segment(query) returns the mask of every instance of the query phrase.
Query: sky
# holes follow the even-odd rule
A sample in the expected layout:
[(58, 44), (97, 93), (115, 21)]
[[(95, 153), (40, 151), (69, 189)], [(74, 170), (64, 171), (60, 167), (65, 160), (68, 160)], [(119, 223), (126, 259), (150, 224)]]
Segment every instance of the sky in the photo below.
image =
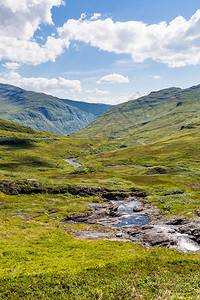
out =
[(29, 90), (46, 93), (62, 98), (95, 103), (106, 103), (115, 105), (164, 88), (173, 87), (186, 88), (200, 83), (200, 5), (197, 0), (78, 0), (0, 0), (0, 82), (14, 85)]

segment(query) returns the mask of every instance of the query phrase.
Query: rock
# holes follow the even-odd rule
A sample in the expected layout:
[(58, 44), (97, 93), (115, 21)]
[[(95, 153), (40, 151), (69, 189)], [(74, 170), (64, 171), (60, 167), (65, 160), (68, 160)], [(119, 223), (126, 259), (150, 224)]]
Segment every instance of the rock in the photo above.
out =
[(89, 204), (85, 207), (87, 207), (92, 211), (85, 213), (80, 214), (76, 214), (69, 216), (68, 216), (62, 221), (64, 222), (71, 223), (77, 223), (96, 224), (106, 226), (110, 226), (118, 222), (118, 221), (117, 217), (121, 216), (117, 209), (117, 205), (110, 203), (102, 203), (104, 204), (96, 203), (91, 203), (93, 204)]
[(131, 192), (130, 196), (135, 196), (139, 198), (145, 198), (149, 195), (145, 192), (143, 191), (136, 191), (132, 193)]
[(200, 217), (200, 209), (196, 210), (193, 212), (193, 213), (198, 216)]
[(29, 220), (33, 218), (31, 216), (20, 214), (18, 214), (16, 215), (11, 216), (14, 218), (19, 218), (23, 220)]
[(101, 187), (92, 187), (88, 189), (89, 193), (96, 194), (96, 195), (100, 193), (101, 191)]
[(1, 187), (6, 187), (7, 185), (7, 187), (12, 185), (16, 185), (15, 184), (14, 180), (7, 179), (3, 179), (2, 181), (1, 179), (0, 186)]
[(151, 230), (147, 230), (142, 236), (142, 238), (143, 242), (149, 244), (153, 247), (157, 246), (162, 247), (168, 247), (171, 245), (169, 244), (174, 244), (174, 240), (171, 240), (168, 234), (167, 234), (163, 232), (155, 232)]
[(16, 185), (15, 181), (8, 179), (4, 179), (0, 181), (0, 190), (4, 193), (10, 195), (15, 195), (19, 194), (19, 193), (21, 189)]
[(116, 237), (122, 237), (123, 235), (123, 233), (122, 232), (118, 232), (117, 234), (116, 232)]
[(165, 223), (167, 225), (180, 225), (184, 223), (185, 219), (186, 218), (182, 217), (178, 216), (179, 217), (175, 216), (176, 217), (172, 216), (174, 217), (169, 218), (167, 222), (167, 219)]
[[(200, 251), (200, 218), (186, 218), (180, 215), (165, 218), (161, 219), (162, 216), (158, 207), (151, 206), (148, 202), (133, 209), (135, 212), (139, 212), (139, 215), (143, 215), (151, 217), (151, 223), (145, 226), (139, 225), (130, 225), (121, 228), (121, 231), (117, 232), (114, 237), (139, 243), (149, 247), (157, 247), (176, 248), (180, 251), (187, 252), (196, 251)], [(109, 227), (119, 223), (119, 216), (121, 216), (118, 211), (118, 205), (111, 203), (92, 203), (87, 205), (90, 210), (90, 212), (83, 214), (77, 214), (67, 217), (62, 221), (71, 223), (71, 222), (101, 225)], [(107, 193), (109, 199), (114, 194), (116, 199), (119, 199), (119, 193)], [(129, 202), (131, 198), (129, 197), (122, 202)]]
[(109, 193), (104, 193), (103, 192), (102, 197), (108, 200), (115, 200), (117, 201), (122, 200), (129, 197), (131, 195), (128, 193), (122, 193), (124, 192), (119, 193), (113, 192), (107, 192)]
[(77, 214), (74, 214), (70, 216), (67, 216), (64, 220), (63, 218), (62, 222), (66, 222), (68, 223), (73, 222), (77, 223), (81, 222), (79, 223), (86, 222), (88, 219), (89, 213), (81, 213)]
[(29, 184), (31, 186), (36, 187), (40, 187), (40, 183), (35, 179), (27, 179), (27, 184)]
[(144, 207), (142, 206), (138, 206), (133, 208), (133, 212), (140, 212), (144, 210)]
[(99, 187), (93, 187), (87, 188), (89, 187), (70, 186), (51, 188), (53, 187), (47, 187), (45, 188), (41, 186), (39, 182), (35, 179), (28, 179), (25, 181), (16, 182), (10, 179), (2, 179), (4, 180), (0, 180), (0, 189), (3, 193), (11, 195), (24, 194), (42, 193), (57, 194), (62, 194), (69, 193), (73, 195), (88, 196), (100, 196), (101, 194), (101, 188)]
[(99, 187), (91, 187), (91, 188), (79, 186), (68, 186), (67, 190), (70, 194), (74, 195), (87, 196), (96, 196), (100, 195), (101, 188)]
[(130, 226), (126, 226), (125, 230), (128, 234), (132, 236), (136, 236), (140, 234), (141, 234), (142, 230), (143, 232), (144, 226), (138, 225), (132, 225)]
[(151, 221), (155, 220), (160, 219), (162, 215), (160, 210), (159, 208), (155, 206), (151, 206), (150, 204), (144, 204), (133, 208), (133, 212), (138, 213), (141, 215), (143, 215), (148, 216), (151, 220)]

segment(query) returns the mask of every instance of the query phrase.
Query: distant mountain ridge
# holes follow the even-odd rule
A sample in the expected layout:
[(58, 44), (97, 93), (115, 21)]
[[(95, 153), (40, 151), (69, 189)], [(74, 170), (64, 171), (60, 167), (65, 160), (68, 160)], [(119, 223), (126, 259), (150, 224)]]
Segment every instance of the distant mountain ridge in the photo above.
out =
[(188, 130), (200, 125), (200, 84), (187, 89), (173, 88), (164, 89), (159, 91), (153, 92), (146, 96), (120, 104), (108, 110), (91, 123), (84, 129), (74, 133), (71, 135), (80, 136), (103, 136), (133, 140), (141, 140), (146, 142), (155, 141), (161, 138), (174, 134), (180, 130)]
[(60, 99), (46, 94), (29, 91), (10, 85), (4, 84), (0, 84), (0, 119), (2, 119), (18, 123), (32, 128), (36, 130), (48, 131), (57, 134), (67, 135), (72, 132), (83, 128), (108, 109), (112, 107), (111, 105), (101, 104), (96, 104), (76, 101), (65, 99)]

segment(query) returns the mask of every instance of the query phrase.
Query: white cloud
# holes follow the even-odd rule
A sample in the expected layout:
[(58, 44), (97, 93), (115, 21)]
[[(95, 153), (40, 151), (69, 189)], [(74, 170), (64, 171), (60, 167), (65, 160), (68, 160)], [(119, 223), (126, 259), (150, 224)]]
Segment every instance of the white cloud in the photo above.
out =
[(139, 92), (136, 92), (132, 94), (127, 94), (116, 97), (100, 97), (100, 95), (92, 96), (87, 96), (85, 99), (85, 101), (92, 103), (101, 103), (115, 105), (126, 102), (130, 100), (133, 100), (138, 98), (142, 96)]
[(87, 43), (102, 50), (119, 54), (125, 53), (130, 54), (135, 62), (143, 62), (147, 59), (151, 59), (155, 61), (168, 64), (171, 67), (182, 67), (188, 65), (195, 65), (200, 63), (200, 10), (198, 10), (188, 21), (181, 16), (178, 17), (169, 23), (163, 22), (157, 24), (147, 25), (145, 23), (136, 21), (122, 22), (114, 22), (112, 19), (108, 18), (104, 20), (91, 20), (83, 19), (75, 20), (71, 19), (66, 22), (63, 27), (58, 29), (61, 38), (67, 42), (74, 40)]
[(134, 93), (128, 97), (128, 100), (132, 100), (137, 99), (143, 96), (145, 95), (143, 95), (139, 92), (136, 92)]
[(10, 61), (30, 64), (35, 65), (49, 61), (55, 61), (56, 57), (64, 51), (64, 48), (69, 46), (68, 42), (57, 39), (51, 36), (47, 37), (47, 42), (43, 45), (38, 44), (34, 39), (34, 34), (38, 28), (40, 30), (40, 24), (44, 24), (53, 25), (51, 10), (53, 6), (59, 6), (62, 4), (62, 0), (0, 0), (0, 60), (5, 59)]
[(96, 13), (92, 15), (94, 16), (91, 17), (91, 20), (96, 20), (100, 18), (101, 16), (101, 14), (100, 13)]
[(103, 77), (96, 83), (100, 84), (105, 83), (111, 84), (116, 83), (129, 83), (129, 81), (128, 77), (124, 77), (124, 76), (119, 74), (113, 73), (114, 74), (110, 74)]
[(92, 90), (88, 90), (85, 92), (98, 95), (105, 95), (111, 93), (108, 91), (104, 90), (100, 90), (96, 88), (97, 89)]
[(108, 104), (115, 105), (120, 103), (123, 102), (127, 101), (127, 99), (123, 101), (120, 101), (121, 98), (111, 97), (99, 97), (101, 98), (93, 96), (89, 96), (85, 98), (85, 101), (91, 103), (99, 103)]
[(29, 90), (33, 90), (39, 92), (43, 92), (55, 94), (60, 92), (64, 93), (69, 92), (81, 92), (82, 88), (81, 86), (81, 82), (78, 80), (70, 80), (62, 78), (63, 77), (49, 79), (41, 77), (35, 78), (33, 77), (29, 78), (21, 77), (21, 75), (15, 71), (10, 71), (9, 73), (5, 73), (0, 75), (0, 81), (1, 83), (10, 84)]
[(24, 63), (28, 64), (37, 65), (49, 61), (55, 61), (56, 57), (61, 54), (64, 50), (63, 51), (64, 46), (64, 42), (62, 40), (53, 38), (54, 37), (48, 37), (46, 44), (44, 46), (40, 46), (37, 42), (24, 40), (19, 40), (15, 38), (7, 37), (0, 37), (0, 60), (5, 59), (20, 63)]
[(161, 79), (161, 76), (157, 75), (152, 75), (154, 76), (150, 76), (151, 78), (156, 79)]
[(53, 6), (59, 6), (62, 4), (62, 0), (4, 0), (0, 0), (0, 35), (2, 36), (13, 37), (21, 39), (30, 39), (34, 34), (34, 33), (39, 27), (40, 23), (47, 24), (53, 24), (51, 10)]
[[(148, 25), (143, 22), (134, 21), (124, 22), (114, 22), (111, 18), (101, 19), (101, 14), (95, 13), (87, 19), (86, 14), (82, 14), (80, 19), (76, 20), (72, 19), (67, 21), (62, 27), (58, 28), (54, 27), (60, 37), (56, 38), (56, 35), (49, 35), (44, 41), (40, 40), (41, 44), (34, 39), (34, 34), (39, 30), (41, 24), (54, 26), (52, 19), (51, 10), (53, 6), (59, 6), (63, 4), (63, 0), (0, 0), (0, 60), (8, 60), (16, 63), (37, 65), (49, 61), (55, 61), (58, 56), (62, 54), (72, 41), (80, 41), (102, 50), (119, 54), (130, 54), (134, 62), (143, 62), (148, 59), (167, 64), (171, 67), (183, 67), (187, 65), (196, 65), (200, 63), (200, 9), (194, 14), (189, 21), (180, 15), (169, 23), (163, 22), (156, 24)], [(41, 36), (38, 31), (36, 36)]]
[(3, 67), (7, 68), (9, 70), (14, 70), (18, 69), (21, 65), (18, 63), (6, 62), (8, 63), (3, 64)]

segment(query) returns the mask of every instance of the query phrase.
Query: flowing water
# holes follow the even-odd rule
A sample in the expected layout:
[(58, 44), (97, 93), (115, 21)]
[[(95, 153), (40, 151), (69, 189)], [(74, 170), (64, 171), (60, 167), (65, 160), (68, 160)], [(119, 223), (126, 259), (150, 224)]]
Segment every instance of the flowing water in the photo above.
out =
[(74, 161), (74, 158), (70, 158), (72, 159), (66, 159), (64, 160), (70, 164), (68, 165), (78, 168), (82, 166), (81, 164)]
[(165, 233), (169, 236), (170, 236), (173, 241), (173, 239), (177, 240), (177, 245), (176, 247), (179, 251), (184, 252), (199, 251), (200, 249), (200, 245), (196, 242), (191, 239), (188, 234), (184, 234), (177, 232), (177, 229), (175, 225), (156, 225), (154, 230), (157, 231), (161, 231)]
[[(149, 217), (141, 215), (135, 212), (133, 212), (133, 208), (142, 205), (142, 203), (135, 201), (126, 202), (124, 201), (114, 201), (112, 202), (118, 205), (118, 211), (122, 215), (118, 218), (119, 222), (113, 226), (118, 228), (130, 225), (145, 225), (149, 224), (150, 220)], [(200, 245), (196, 242), (191, 239), (187, 234), (182, 234), (178, 232), (176, 226), (164, 225), (165, 224), (161, 225), (154, 225), (154, 231), (157, 231), (162, 232), (168, 235), (173, 241), (174, 238), (177, 242), (177, 244), (176, 248), (180, 251), (184, 252), (199, 251), (200, 249)]]
[(126, 202), (124, 201), (119, 201), (117, 202), (112, 202), (118, 205), (118, 212), (123, 215), (122, 216), (118, 218), (119, 222), (119, 223), (114, 225), (114, 227), (121, 227), (129, 225), (147, 225), (149, 222), (150, 221), (148, 217), (141, 215), (140, 215), (137, 213), (133, 212), (133, 208), (143, 204), (139, 203), (141, 202), (135, 201)]

